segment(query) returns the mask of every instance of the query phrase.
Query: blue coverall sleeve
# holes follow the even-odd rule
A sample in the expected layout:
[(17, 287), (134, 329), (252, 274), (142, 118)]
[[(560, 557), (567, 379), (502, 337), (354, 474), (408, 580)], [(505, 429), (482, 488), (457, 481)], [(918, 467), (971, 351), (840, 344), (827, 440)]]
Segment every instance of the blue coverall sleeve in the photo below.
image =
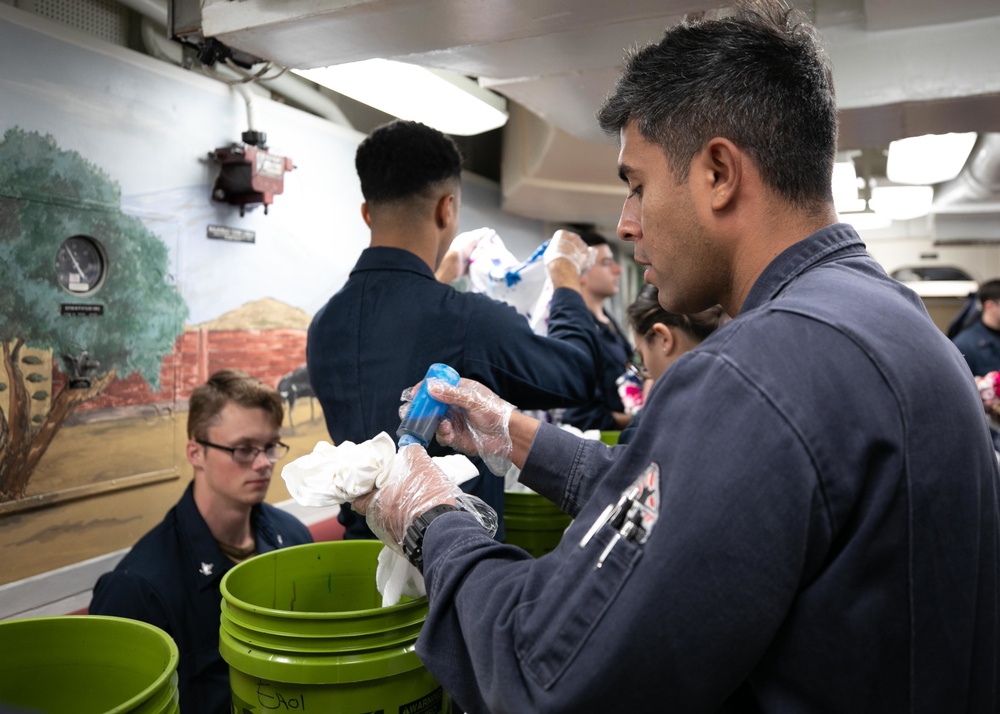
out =
[(540, 423), (539, 430), (544, 436), (535, 440), (520, 476), (519, 481), (556, 504), (566, 513), (575, 517), (583, 505), (590, 497), (603, 476), (625, 452), (625, 447), (609, 446), (598, 440), (581, 438), (567, 431), (550, 424)]
[[(581, 444), (552, 429), (540, 429), (522, 477), (577, 515), (556, 550), (535, 560), (516, 547), (492, 542), (471, 517), (453, 513), (436, 520), (425, 537), (425, 576), (431, 608), (418, 642), (418, 653), (466, 712), (713, 711), (743, 682), (784, 619), (800, 582), (810, 536), (825, 534), (828, 524), (808, 453), (796, 432), (763, 396), (721, 362), (709, 359), (672, 368), (670, 409), (664, 400), (653, 401), (634, 443), (611, 450), (598, 443)], [(610, 548), (600, 568), (595, 565), (616, 531), (606, 524), (582, 547), (583, 537), (606, 505), (614, 502), (652, 462), (659, 466), (659, 518), (644, 544), (622, 539)], [(731, 404), (727, 409), (680, 410), (676, 404)], [(721, 448), (732, 438), (739, 438), (740, 448)]]
[(462, 376), (482, 382), (520, 409), (546, 409), (583, 403), (592, 398), (601, 357), (597, 334), (593, 327), (593, 318), (579, 293), (566, 287), (554, 291), (550, 312), (548, 336), (533, 333), (527, 320), (511, 307), (483, 296), (477, 307), (477, 314), (469, 320), (464, 345)]

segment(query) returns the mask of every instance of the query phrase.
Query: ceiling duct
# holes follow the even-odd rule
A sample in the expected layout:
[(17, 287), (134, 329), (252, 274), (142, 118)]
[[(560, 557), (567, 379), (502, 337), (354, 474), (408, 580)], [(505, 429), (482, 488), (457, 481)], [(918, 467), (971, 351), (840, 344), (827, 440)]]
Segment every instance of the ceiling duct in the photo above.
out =
[(954, 179), (939, 185), (935, 190), (934, 209), (936, 213), (976, 210), (977, 205), (981, 210), (1000, 212), (1000, 133), (981, 133), (962, 172)]
[(932, 210), (934, 214), (934, 236), (936, 244), (961, 245), (991, 244), (1000, 243), (1000, 133), (981, 133), (962, 172), (954, 179), (937, 186)]

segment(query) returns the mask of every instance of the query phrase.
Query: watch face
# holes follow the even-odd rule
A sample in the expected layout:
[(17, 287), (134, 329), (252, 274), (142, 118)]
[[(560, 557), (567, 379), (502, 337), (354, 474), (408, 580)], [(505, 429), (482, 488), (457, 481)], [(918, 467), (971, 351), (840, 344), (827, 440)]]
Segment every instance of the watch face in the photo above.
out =
[(58, 283), (69, 292), (76, 294), (86, 294), (94, 292), (103, 281), (106, 273), (106, 263), (103, 251), (95, 240), (85, 236), (74, 236), (65, 240), (57, 251), (55, 268)]

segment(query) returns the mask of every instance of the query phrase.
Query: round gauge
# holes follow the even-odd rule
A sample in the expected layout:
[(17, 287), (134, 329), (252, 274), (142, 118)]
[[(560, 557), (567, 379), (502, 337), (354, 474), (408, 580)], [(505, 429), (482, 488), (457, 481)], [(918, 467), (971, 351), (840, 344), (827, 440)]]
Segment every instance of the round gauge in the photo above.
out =
[(77, 235), (66, 239), (58, 249), (55, 265), (57, 282), (66, 290), (75, 294), (85, 294), (94, 292), (105, 278), (107, 266), (103, 251), (95, 240), (87, 236)]

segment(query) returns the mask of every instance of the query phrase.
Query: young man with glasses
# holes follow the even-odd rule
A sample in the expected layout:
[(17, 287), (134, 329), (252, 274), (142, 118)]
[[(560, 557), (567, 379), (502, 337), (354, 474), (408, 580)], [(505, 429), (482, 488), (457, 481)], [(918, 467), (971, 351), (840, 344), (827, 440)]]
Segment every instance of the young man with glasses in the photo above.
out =
[(114, 570), (97, 580), (89, 613), (134, 618), (158, 626), (173, 637), (180, 651), (178, 693), (185, 712), (230, 712), (229, 668), (219, 654), (220, 583), (223, 575), (237, 563), (259, 553), (313, 541), (307, 527), (292, 516), (264, 502), (276, 462), (289, 451), (279, 438), (284, 409), (276, 389), (238, 370), (221, 370), (192, 392), (189, 400), (187, 457), (195, 474), (180, 500), (157, 526), (140, 539)]

